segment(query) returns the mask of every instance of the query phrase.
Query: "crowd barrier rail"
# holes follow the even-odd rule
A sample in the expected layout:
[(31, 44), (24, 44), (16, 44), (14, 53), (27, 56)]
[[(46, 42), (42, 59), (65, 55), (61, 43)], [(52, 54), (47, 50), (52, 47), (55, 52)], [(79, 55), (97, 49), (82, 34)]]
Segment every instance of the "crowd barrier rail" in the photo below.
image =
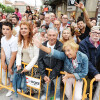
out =
[[(92, 97), (93, 91), (93, 84), (96, 80), (97, 79), (93, 78), (90, 83), (90, 89), (89, 96), (89, 100), (93, 100), (92, 99), (93, 95)], [(99, 100), (100, 100), (100, 89), (99, 91)]]
[[(40, 98), (41, 84), (41, 75), (39, 79), (40, 81), (40, 88), (38, 88), (34, 87), (34, 89), (38, 90), (38, 98), (34, 97), (31, 95), (32, 89), (33, 87), (26, 85), (29, 87), (30, 87), (30, 95), (25, 94), (22, 89), (22, 92), (18, 92), (18, 94), (23, 95), (25, 97), (29, 98), (33, 100), (39, 100)], [(1, 71), (0, 80), (1, 78), (0, 83), (0, 87), (1, 89), (4, 88), (8, 90), (10, 90), (14, 92), (14, 91), (11, 87), (11, 83), (9, 87), (7, 84), (7, 72), (6, 70), (5, 81), (5, 85), (3, 85), (1, 79), (2, 81), (2, 65), (1, 67)], [(85, 100), (87, 97), (86, 91), (87, 89), (87, 82), (85, 78), (82, 78), (84, 83), (83, 93), (82, 98), (82, 100)], [(57, 75), (55, 88), (54, 95), (54, 100), (56, 100), (56, 91), (57, 85), (58, 77)], [(76, 81), (75, 79), (73, 91), (72, 100), (74, 100), (74, 95), (75, 89)], [(65, 96), (65, 93), (66, 83), (65, 83), (64, 87), (62, 100), (64, 100)], [(47, 87), (46, 96), (46, 100), (48, 100), (48, 95), (47, 97), (48, 93), (48, 89), (49, 83), (47, 83)], [(48, 75), (49, 77), (51, 70), (52, 72), (52, 69), (46, 68), (46, 70), (48, 71)], [(33, 76), (33, 69), (32, 67), (31, 76), (28, 77), (31, 77)], [(66, 74), (62, 71), (60, 71), (60, 74), (62, 75)], [(22, 62), (22, 63), (24, 66), (24, 67), (28, 64), (23, 62)], [(38, 68), (37, 64), (36, 66), (35, 64), (34, 67)], [(37, 77), (36, 79), (38, 79)]]

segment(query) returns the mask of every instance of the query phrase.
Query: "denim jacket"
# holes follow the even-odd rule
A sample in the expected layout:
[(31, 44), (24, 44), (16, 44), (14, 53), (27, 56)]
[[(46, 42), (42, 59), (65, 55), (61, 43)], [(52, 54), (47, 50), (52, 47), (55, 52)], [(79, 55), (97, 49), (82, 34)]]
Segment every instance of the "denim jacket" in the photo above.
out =
[(13, 89), (14, 87), (16, 97), (18, 97), (17, 90), (18, 89), (23, 89), (24, 93), (26, 90), (26, 78), (25, 73), (20, 74), (22, 73), (17, 74), (17, 72), (16, 74), (17, 68), (15, 68), (14, 71), (13, 85)]
[(74, 75), (76, 79), (76, 80), (80, 80), (80, 79), (85, 77), (88, 73), (88, 57), (83, 53), (79, 51), (77, 53), (77, 57), (76, 55), (78, 65), (76, 66), (78, 67), (74, 68), (72, 63), (72, 59), (70, 59), (66, 56), (64, 52), (61, 52), (54, 49), (51, 49), (50, 57), (51, 56), (52, 56), (57, 59), (63, 60), (64, 62), (64, 71), (65, 71)]

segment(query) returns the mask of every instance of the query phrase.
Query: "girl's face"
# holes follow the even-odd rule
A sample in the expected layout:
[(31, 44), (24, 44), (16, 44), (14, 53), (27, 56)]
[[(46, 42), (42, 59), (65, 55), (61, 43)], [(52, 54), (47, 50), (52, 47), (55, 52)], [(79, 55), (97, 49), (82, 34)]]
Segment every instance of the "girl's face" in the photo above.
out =
[(21, 35), (24, 37), (28, 36), (30, 31), (29, 30), (28, 26), (26, 25), (21, 25), (20, 30)]
[(75, 59), (76, 57), (76, 53), (78, 52), (71, 48), (73, 47), (70, 46), (66, 46), (65, 49), (65, 53), (68, 58), (70, 58)]
[(71, 36), (71, 32), (67, 30), (64, 30), (63, 34), (62, 35), (63, 39), (65, 40), (69, 40), (69, 39)]

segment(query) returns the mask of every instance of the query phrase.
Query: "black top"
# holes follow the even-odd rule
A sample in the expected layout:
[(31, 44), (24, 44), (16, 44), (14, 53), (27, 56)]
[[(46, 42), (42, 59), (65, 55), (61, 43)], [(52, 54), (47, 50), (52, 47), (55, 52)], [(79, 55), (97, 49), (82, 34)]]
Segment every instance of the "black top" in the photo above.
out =
[(29, 11), (27, 10), (26, 9), (25, 13), (32, 14), (32, 11), (30, 9)]
[(88, 26), (86, 26), (85, 31), (84, 33), (81, 33), (80, 37), (79, 35), (80, 40), (83, 40), (84, 39), (89, 35), (90, 29)]
[[(55, 59), (54, 57), (50, 57), (48, 54), (41, 50), (40, 50), (39, 54), (38, 63), (40, 75), (41, 75), (43, 79), (45, 75), (46, 77), (48, 75), (48, 71), (44, 70), (47, 68), (51, 68), (52, 69), (52, 73), (51, 71), (49, 78), (51, 79), (54, 79), (58, 76), (60, 76), (60, 71), (62, 70), (64, 65), (62, 64), (64, 64), (62, 60)], [(62, 48), (63, 44), (59, 41), (57, 40), (56, 44), (55, 45), (54, 49), (61, 51), (62, 51)], [(49, 41), (47, 41), (42, 44), (47, 47), (47, 42)]]

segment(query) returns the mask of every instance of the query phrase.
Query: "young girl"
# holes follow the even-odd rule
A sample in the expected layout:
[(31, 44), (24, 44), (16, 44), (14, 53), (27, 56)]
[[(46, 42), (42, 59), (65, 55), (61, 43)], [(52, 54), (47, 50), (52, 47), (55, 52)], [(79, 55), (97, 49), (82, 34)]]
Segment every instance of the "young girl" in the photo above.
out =
[(88, 57), (84, 54), (82, 52), (78, 51), (79, 45), (77, 44), (72, 40), (70, 40), (64, 43), (63, 48), (64, 52), (56, 51), (58, 50), (53, 49), (43, 46), (39, 40), (35, 38), (34, 37), (34, 42), (36, 46), (40, 48), (42, 50), (49, 54), (50, 56), (54, 56), (53, 57), (64, 61), (64, 65), (65, 77), (64, 75), (63, 80), (64, 84), (66, 81), (66, 89), (65, 93), (68, 99), (68, 100), (72, 100), (72, 85), (74, 85), (75, 78), (77, 80), (76, 83), (75, 93), (74, 96), (74, 100), (81, 100), (82, 98), (82, 91), (83, 81), (80, 79), (83, 78), (87, 75), (88, 71)]

